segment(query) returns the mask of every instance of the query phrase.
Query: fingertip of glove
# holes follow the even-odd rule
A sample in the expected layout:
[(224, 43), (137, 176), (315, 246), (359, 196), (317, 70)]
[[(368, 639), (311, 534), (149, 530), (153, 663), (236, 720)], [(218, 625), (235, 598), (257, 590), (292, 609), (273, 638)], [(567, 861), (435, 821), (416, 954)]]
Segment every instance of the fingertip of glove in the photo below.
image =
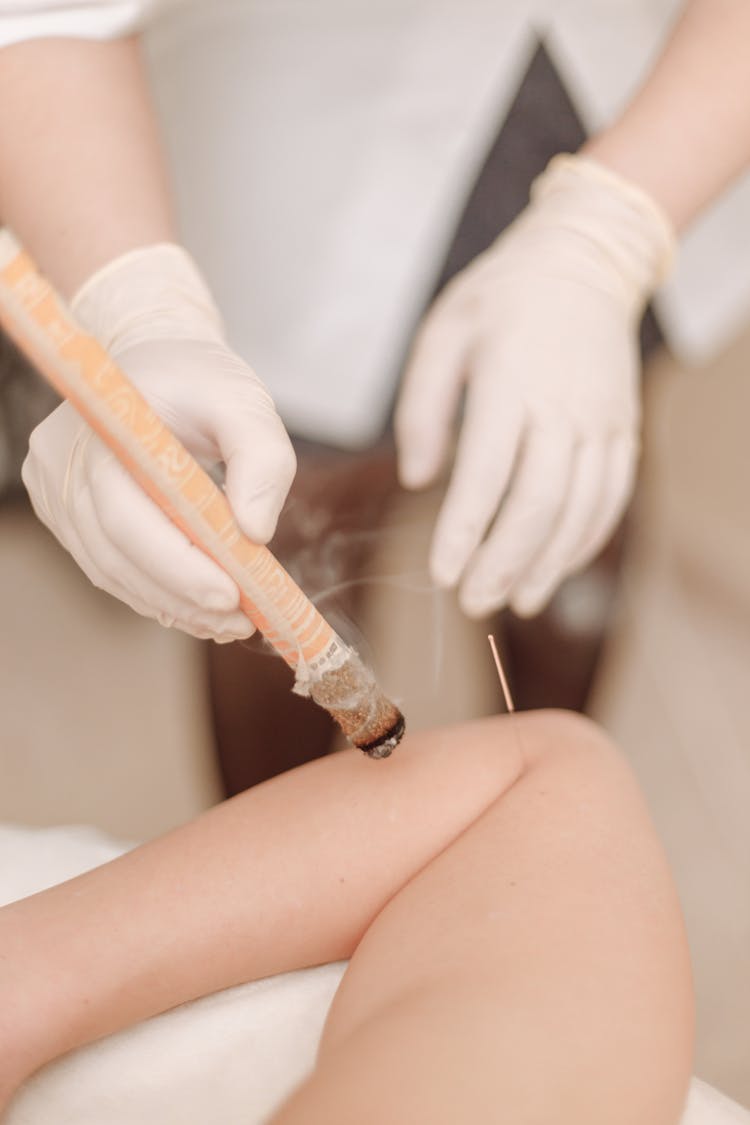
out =
[(464, 614), (472, 620), (479, 620), (489, 616), (494, 608), (484, 599), (478, 600), (468, 597), (462, 597), (459, 603)]
[(228, 474), (226, 485), (226, 493), (234, 515), (241, 529), (250, 540), (258, 544), (264, 545), (271, 539), (275, 531), (294, 474), (288, 464), (285, 472), (275, 474), (264, 481), (251, 481), (248, 486), (243, 486), (244, 482), (233, 474)]
[(489, 615), (502, 609), (506, 601), (506, 595), (504, 591), (494, 591), (484, 588), (480, 590), (469, 588), (462, 591), (459, 600), (460, 607), (465, 614), (472, 619), (477, 620), (488, 617)]
[(396, 428), (397, 467), (399, 480), (403, 487), (409, 489), (422, 489), (433, 483), (441, 467), (444, 452), (441, 444), (431, 440), (423, 425), (416, 426), (402, 421)]
[(230, 633), (213, 635), (210, 639), (216, 644), (223, 645), (242, 640), (248, 639), (254, 635), (256, 631), (255, 627), (250, 626), (249, 630), (240, 634), (234, 633)]
[(263, 546), (273, 537), (286, 497), (286, 488), (280, 488), (276, 481), (256, 488), (249, 494), (237, 494), (237, 489), (231, 490), (227, 488), (228, 497), (236, 520), (244, 534), (253, 542)]
[(239, 594), (235, 587), (234, 592), (227, 590), (222, 590), (217, 588), (210, 591), (201, 599), (202, 604), (205, 609), (212, 612), (223, 613), (230, 613), (237, 610), (239, 603)]
[(535, 588), (527, 591), (522, 591), (514, 595), (510, 601), (511, 608), (516, 616), (526, 620), (538, 615), (546, 605), (550, 595), (545, 591)]
[(437, 586), (443, 589), (450, 589), (456, 586), (461, 575), (463, 567), (462, 560), (455, 556), (441, 553), (434, 553), (430, 560), (429, 569), (432, 580)]
[(256, 628), (247, 616), (239, 610), (230, 614), (223, 620), (211, 623), (210, 637), (216, 644), (224, 644), (248, 639), (256, 632)]
[(432, 467), (422, 462), (404, 460), (399, 462), (398, 469), (398, 478), (402, 487), (409, 490), (419, 490), (425, 488), (433, 482), (435, 473)]
[(278, 513), (275, 509), (271, 511), (259, 511), (253, 506), (245, 512), (235, 511), (237, 521), (245, 535), (256, 545), (264, 546), (272, 539), (278, 520)]

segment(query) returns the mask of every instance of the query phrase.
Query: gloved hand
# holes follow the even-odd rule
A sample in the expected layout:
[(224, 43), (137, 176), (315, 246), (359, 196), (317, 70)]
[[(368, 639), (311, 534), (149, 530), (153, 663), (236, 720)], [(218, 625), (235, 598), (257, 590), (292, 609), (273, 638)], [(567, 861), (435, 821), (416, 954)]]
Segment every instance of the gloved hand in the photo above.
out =
[[(225, 344), (220, 317), (197, 269), (183, 248), (165, 243), (126, 254), (95, 274), (73, 298), (72, 308), (80, 323), (95, 335), (182, 442), (206, 468), (223, 461), (226, 467), (225, 491), (238, 522), (250, 539), (264, 543), (270, 538), (296, 469), (294, 451), (269, 395), (255, 373)], [(71, 406), (65, 402), (33, 431), (22, 476), (37, 514), (95, 584), (129, 604), (137, 612), (196, 635), (224, 641), (250, 636), (254, 627), (239, 610), (239, 592), (234, 582), (207, 555), (195, 548), (144, 493)]]
[(665, 217), (645, 193), (585, 157), (558, 156), (534, 184), (530, 205), (497, 241), (446, 287), (424, 320), (408, 367), (395, 418), (401, 482), (408, 488), (424, 487), (436, 477), (447, 455), (461, 393), (466, 387), (466, 400), (452, 475), (434, 534), (430, 562), (433, 580), (446, 587), (460, 582), (460, 603), (468, 614), (479, 616), (508, 603), (522, 616), (539, 612), (564, 577), (587, 563), (606, 542), (624, 508), (633, 483), (639, 448), (639, 374), (637, 328), (646, 300), (667, 270), (675, 240)]

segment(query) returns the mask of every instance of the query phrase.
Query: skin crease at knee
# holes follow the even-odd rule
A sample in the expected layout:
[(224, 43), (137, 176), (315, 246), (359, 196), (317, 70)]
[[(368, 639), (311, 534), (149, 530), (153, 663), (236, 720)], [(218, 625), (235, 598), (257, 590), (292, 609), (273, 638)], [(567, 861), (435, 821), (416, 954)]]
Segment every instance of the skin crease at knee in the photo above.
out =
[[(679, 911), (664, 857), (628, 768), (592, 723), (568, 715), (524, 716), (520, 733), (525, 762), (524, 774), (449, 847), (393, 898), (365, 936), (333, 1004), (315, 1075), (282, 1110), (273, 1125), (388, 1121), (390, 1125), (453, 1122), (523, 1121), (525, 1125), (602, 1125), (677, 1125), (691, 1069), (692, 1007), (688, 959)], [(576, 909), (588, 909), (588, 924), (579, 940), (566, 898), (560, 916), (545, 917), (544, 900), (571, 879), (565, 857), (543, 856), (542, 901), (524, 898), (522, 915), (507, 914), (498, 930), (481, 923), (488, 917), (481, 884), (493, 882), (493, 856), (501, 870), (507, 854), (516, 878), (498, 884), (509, 903), (534, 877), (514, 851), (513, 801), (526, 807), (522, 817), (530, 824), (535, 806), (554, 822), (549, 830), (564, 853), (594, 852), (590, 885), (571, 886)], [(566, 961), (555, 943), (556, 927), (564, 934), (567, 920), (573, 991), (565, 993)], [(616, 868), (598, 914), (593, 903), (611, 868)], [(515, 939), (503, 950), (504, 930), (519, 926)], [(509, 810), (511, 824), (507, 850), (501, 823)], [(529, 838), (544, 839), (545, 825), (541, 818)], [(557, 737), (544, 749), (544, 729), (550, 724)], [(523, 912), (532, 912), (537, 925), (523, 928)], [(466, 887), (472, 870), (479, 872), (479, 888)], [(552, 996), (537, 993), (540, 973)], [(617, 929), (625, 929), (627, 940), (618, 942)]]

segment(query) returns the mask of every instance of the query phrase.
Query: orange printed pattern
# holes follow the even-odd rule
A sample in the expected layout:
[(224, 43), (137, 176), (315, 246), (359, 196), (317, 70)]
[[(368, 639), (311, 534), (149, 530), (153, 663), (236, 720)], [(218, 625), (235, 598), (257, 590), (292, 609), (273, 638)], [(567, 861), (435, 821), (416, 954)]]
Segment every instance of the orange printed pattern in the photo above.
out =
[(240, 587), (242, 610), (292, 668), (298, 671), (298, 687), (344, 662), (350, 652), (268, 549), (253, 543), (239, 529), (224, 494), (156, 414), (98, 342), (79, 328), (68, 309), (7, 231), (0, 231), (0, 324), (41, 373), (76, 408), (150, 496), (191, 541), (221, 565)]

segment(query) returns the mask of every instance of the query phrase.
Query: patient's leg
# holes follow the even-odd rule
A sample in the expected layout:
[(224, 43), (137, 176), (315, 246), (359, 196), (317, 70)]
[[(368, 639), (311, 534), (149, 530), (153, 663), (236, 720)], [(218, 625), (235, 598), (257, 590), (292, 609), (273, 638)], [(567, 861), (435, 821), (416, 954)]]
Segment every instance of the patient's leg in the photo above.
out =
[(348, 957), (375, 916), (396, 891), (453, 839), (517, 778), (522, 768), (517, 745), (501, 719), (409, 737), (389, 761), (372, 761), (357, 751), (344, 751), (271, 780), (209, 811), (197, 820), (94, 871), (0, 910), (0, 1106), (14, 1085), (42, 1063), (78, 1045), (200, 995), (285, 970)]
[[(438, 1060), (441, 1104), (455, 1094), (455, 1076), (463, 1072), (470, 1089), (495, 1097), (485, 1079), (503, 1074), (521, 1084), (506, 1104), (523, 1108), (529, 1062), (539, 1067), (531, 1086), (537, 1093), (545, 1076), (556, 1106), (569, 1087), (604, 1098), (626, 1081), (649, 1098), (676, 1098), (686, 1064), (689, 1016), (687, 974), (680, 922), (668, 875), (628, 773), (588, 725), (568, 717), (539, 714), (510, 722), (495, 720), (414, 737), (389, 761), (375, 763), (347, 751), (267, 782), (165, 837), (87, 875), (0, 911), (0, 1093), (53, 1055), (198, 995), (242, 981), (351, 954), (365, 933), (331, 1020), (318, 1075), (279, 1121), (368, 1121), (416, 1121), (431, 1116), (427, 1063)], [(388, 1043), (397, 1038), (411, 1058), (400, 1089), (389, 1086), (395, 1100), (383, 1106), (383, 1068), (399, 1067)], [(618, 1119), (582, 1114), (573, 1113), (552, 1115), (555, 1122)], [(650, 1074), (644, 1069), (657, 1048), (665, 1054)], [(670, 1119), (639, 1113), (639, 1125)], [(462, 1111), (443, 1120), (469, 1121)], [(577, 1070), (592, 1071), (579, 1084)], [(440, 1023), (439, 1042), (429, 1042)]]
[[(541, 713), (518, 720), (527, 764), (520, 779), (389, 902), (360, 943), (332, 1006), (316, 1072), (274, 1120), (274, 1125), (422, 1125), (496, 1125), (676, 1125), (691, 1069), (692, 1007), (688, 959), (678, 906), (665, 861), (630, 773), (595, 727), (571, 717)], [(473, 732), (476, 742), (496, 739), (496, 731), (488, 725)]]

